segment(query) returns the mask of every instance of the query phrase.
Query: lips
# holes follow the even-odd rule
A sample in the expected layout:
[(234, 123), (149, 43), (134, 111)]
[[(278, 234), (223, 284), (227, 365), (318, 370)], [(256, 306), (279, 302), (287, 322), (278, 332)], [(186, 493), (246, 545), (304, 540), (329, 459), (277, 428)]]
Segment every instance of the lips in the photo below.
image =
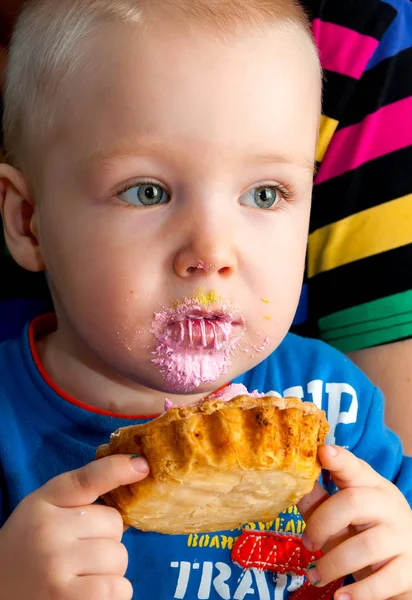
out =
[(223, 350), (233, 346), (240, 337), (243, 330), (244, 321), (221, 311), (206, 311), (199, 307), (192, 307), (187, 311), (180, 314), (169, 315), (169, 319), (164, 322), (161, 331), (158, 331), (156, 336), (158, 340), (176, 349), (211, 350)]
[(179, 321), (169, 324), (167, 328), (167, 338), (178, 346), (184, 348), (189, 348), (220, 349), (227, 344), (231, 337), (233, 331), (233, 327), (232, 323), (213, 317), (195, 317), (189, 316)]

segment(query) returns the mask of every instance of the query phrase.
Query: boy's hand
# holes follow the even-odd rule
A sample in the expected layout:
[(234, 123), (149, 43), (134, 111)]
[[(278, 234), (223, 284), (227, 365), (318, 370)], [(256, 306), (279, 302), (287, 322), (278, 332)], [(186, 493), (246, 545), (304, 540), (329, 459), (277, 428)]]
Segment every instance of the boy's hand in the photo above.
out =
[(127, 552), (121, 541), (123, 533), (123, 523), (120, 515), (115, 509), (94, 503), (99, 496), (121, 485), (137, 482), (148, 475), (148, 465), (144, 459), (120, 455), (114, 455), (93, 462), (78, 470), (63, 474), (51, 480), (45, 485), (22, 501), (0, 531), (0, 600), (107, 600), (128, 600), (132, 598), (133, 592), (130, 582), (124, 578), (128, 562)]
[(341, 589), (334, 595), (337, 600), (387, 600), (394, 597), (411, 598), (412, 590), (412, 512), (405, 498), (393, 484), (382, 477), (363, 461), (344, 449), (333, 446), (323, 446), (319, 451), (319, 458), (323, 467), (331, 472), (334, 482), (341, 491), (330, 498), (317, 484), (312, 492), (297, 505), (308, 523), (302, 541), (311, 550), (322, 549), (325, 554), (308, 572), (308, 578), (314, 584), (321, 586), (352, 573), (358, 581)]

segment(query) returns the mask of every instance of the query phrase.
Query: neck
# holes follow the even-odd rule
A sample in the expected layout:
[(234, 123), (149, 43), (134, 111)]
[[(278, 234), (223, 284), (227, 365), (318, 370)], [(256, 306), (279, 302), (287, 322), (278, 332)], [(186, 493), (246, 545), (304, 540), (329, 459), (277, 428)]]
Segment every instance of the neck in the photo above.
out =
[(206, 394), (181, 395), (169, 394), (143, 386), (107, 371), (102, 363), (94, 364), (84, 359), (78, 352), (71, 351), (67, 344), (63, 344), (58, 331), (36, 340), (36, 349), (43, 367), (56, 386), (67, 394), (90, 406), (119, 415), (130, 416), (145, 416), (159, 414), (164, 411), (165, 397), (169, 398), (173, 404), (190, 404), (201, 399)]

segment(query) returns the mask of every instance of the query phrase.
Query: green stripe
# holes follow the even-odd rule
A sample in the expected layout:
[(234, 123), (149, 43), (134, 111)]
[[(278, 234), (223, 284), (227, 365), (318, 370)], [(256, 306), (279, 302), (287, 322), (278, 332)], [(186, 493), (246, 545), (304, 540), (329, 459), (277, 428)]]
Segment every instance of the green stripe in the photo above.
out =
[(344, 352), (352, 351), (394, 341), (412, 336), (412, 290), (408, 291), (343, 310), (327, 316), (319, 320), (320, 338)]

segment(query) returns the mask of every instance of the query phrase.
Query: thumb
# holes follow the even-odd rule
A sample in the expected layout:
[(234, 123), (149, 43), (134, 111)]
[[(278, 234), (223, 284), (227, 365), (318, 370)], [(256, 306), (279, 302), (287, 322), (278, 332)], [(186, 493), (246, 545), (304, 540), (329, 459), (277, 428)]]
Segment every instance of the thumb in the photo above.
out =
[(47, 483), (35, 493), (40, 495), (47, 503), (63, 508), (82, 506), (93, 503), (102, 495), (120, 486), (137, 482), (145, 478), (149, 472), (149, 466), (145, 458), (137, 458), (126, 455), (111, 455), (94, 461), (79, 469), (59, 475)]
[[(320, 461), (323, 468), (329, 471), (336, 486), (341, 490), (350, 487), (377, 487), (382, 479), (370, 466), (347, 450), (341, 447), (333, 445), (324, 445), (319, 448), (318, 455)], [(326, 500), (329, 496), (325, 490), (316, 482), (313, 490), (299, 502), (297, 506), (305, 521), (307, 521), (316, 508)]]
[(318, 455), (323, 468), (329, 470), (333, 480), (337, 487), (341, 490), (351, 487), (378, 487), (383, 481), (382, 477), (371, 467), (364, 461), (358, 458), (351, 452), (341, 447), (334, 445), (324, 445), (319, 448)]

